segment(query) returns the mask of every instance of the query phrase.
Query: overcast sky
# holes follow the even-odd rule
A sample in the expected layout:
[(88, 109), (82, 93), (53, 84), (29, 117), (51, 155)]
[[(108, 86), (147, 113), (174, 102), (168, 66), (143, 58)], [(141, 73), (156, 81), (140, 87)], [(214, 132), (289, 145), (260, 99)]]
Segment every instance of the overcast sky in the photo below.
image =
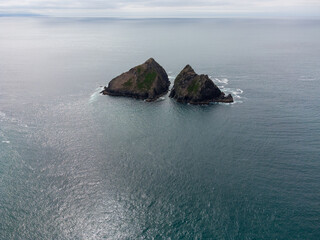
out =
[(0, 0), (0, 14), (37, 14), (55, 16), (82, 16), (111, 17), (225, 17), (247, 17), (305, 17), (320, 17), (320, 0), (104, 0), (12, 0)]

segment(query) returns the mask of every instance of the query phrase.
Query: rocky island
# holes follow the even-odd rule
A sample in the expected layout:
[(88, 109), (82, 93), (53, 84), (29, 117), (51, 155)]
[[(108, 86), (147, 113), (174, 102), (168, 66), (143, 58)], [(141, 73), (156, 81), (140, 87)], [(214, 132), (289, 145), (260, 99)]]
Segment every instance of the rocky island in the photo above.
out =
[(118, 96), (122, 96), (131, 97), (139, 99), (144, 99), (148, 101), (154, 101), (159, 97), (167, 93), (169, 88), (170, 84), (166, 71), (152, 58), (149, 58), (146, 62), (142, 64), (132, 68), (127, 72), (121, 74), (113, 79), (109, 82), (108, 87), (104, 87), (104, 89), (101, 93), (105, 95)]
[(176, 99), (179, 102), (194, 104), (208, 104), (211, 102), (220, 102), (229, 103), (233, 102), (233, 98), (230, 94), (225, 97), (225, 93), (220, 90), (207, 75), (202, 74), (200, 75), (197, 74), (190, 65), (187, 65), (178, 75), (174, 81), (174, 85), (170, 93), (169, 97)]

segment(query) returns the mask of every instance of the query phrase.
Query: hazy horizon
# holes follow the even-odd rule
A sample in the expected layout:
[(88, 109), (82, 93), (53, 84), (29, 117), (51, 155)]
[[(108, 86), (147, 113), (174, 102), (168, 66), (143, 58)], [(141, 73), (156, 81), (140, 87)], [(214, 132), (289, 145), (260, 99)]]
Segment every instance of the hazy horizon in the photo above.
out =
[(6, 0), (4, 1), (0, 0), (0, 16), (37, 16), (60, 17), (106, 17), (129, 18), (220, 18), (237, 18), (241, 17), (260, 18), (320, 18), (320, 2), (313, 0), (292, 0), (294, 1), (285, 0), (281, 1), (277, 0), (262, 0), (264, 1), (250, 0), (243, 1), (235, 0), (229, 0), (225, 1), (217, 0), (200, 0), (202, 1), (189, 0), (179, 1), (181, 0), (163, 1), (153, 0), (149, 1), (143, 0), (135, 0), (131, 1), (123, 0), (118, 1), (112, 0), (106, 2), (99, 0), (87, 2), (83, 0), (70, 0), (66, 1), (50, 0), (41, 1), (39, 0), (28, 0), (23, 2), (15, 0), (10, 1)]

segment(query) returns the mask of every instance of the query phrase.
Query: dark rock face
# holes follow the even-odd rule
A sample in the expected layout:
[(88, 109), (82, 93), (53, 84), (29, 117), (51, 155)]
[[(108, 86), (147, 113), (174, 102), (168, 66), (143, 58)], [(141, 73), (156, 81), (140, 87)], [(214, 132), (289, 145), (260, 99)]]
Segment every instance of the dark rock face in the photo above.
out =
[(145, 99), (148, 101), (154, 101), (159, 97), (167, 93), (169, 88), (170, 83), (166, 72), (152, 57), (144, 63), (135, 67), (124, 73), (116, 77), (109, 82), (108, 87), (104, 87), (104, 89), (101, 93), (105, 95), (120, 96), (132, 97), (139, 99)]
[(225, 97), (225, 93), (220, 90), (207, 75), (197, 75), (190, 65), (187, 65), (179, 74), (174, 81), (174, 85), (170, 93), (169, 97), (176, 99), (179, 102), (194, 104), (208, 104), (211, 102), (223, 102), (228, 103), (233, 102), (233, 98), (230, 94)]

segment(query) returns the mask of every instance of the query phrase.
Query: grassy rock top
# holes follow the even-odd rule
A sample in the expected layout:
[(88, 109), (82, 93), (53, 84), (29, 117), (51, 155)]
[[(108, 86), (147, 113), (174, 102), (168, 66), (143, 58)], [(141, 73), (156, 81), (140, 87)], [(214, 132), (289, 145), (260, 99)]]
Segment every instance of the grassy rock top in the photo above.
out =
[(163, 95), (168, 92), (168, 90), (170, 83), (167, 74), (163, 68), (152, 58), (149, 58), (146, 62), (142, 64), (132, 68), (128, 71), (116, 77), (109, 82), (108, 87), (105, 87), (101, 93), (106, 95), (119, 96), (124, 96), (147, 100), (152, 101)]

